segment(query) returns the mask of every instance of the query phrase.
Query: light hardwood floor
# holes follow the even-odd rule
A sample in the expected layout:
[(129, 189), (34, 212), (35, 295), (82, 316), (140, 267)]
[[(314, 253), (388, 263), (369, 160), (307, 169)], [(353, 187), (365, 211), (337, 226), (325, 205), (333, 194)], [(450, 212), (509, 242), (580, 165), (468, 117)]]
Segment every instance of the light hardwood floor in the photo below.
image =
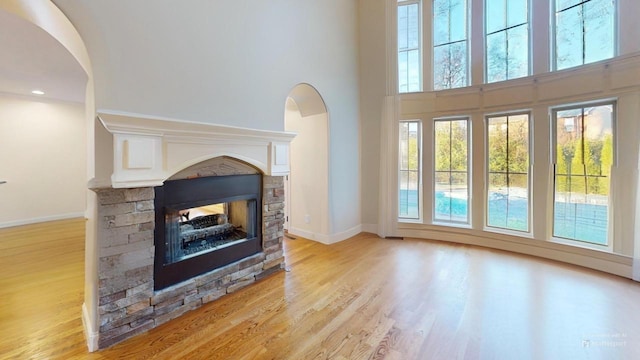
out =
[(285, 240), (287, 265), (291, 271), (277, 274), (141, 335), (96, 353), (87, 354), (80, 317), (83, 288), (83, 220), (66, 221), (0, 230), (0, 358), (19, 359), (389, 359), (640, 359), (640, 284), (618, 277), (550, 261), (480, 248), (421, 240), (382, 240), (370, 234), (362, 234), (338, 244), (326, 246), (300, 238)]

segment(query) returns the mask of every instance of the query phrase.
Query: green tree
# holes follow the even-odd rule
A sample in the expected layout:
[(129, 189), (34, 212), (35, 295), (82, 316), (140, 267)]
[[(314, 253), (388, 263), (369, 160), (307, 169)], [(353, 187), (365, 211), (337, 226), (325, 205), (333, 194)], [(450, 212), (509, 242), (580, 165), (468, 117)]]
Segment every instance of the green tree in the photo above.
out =
[[(452, 121), (437, 121), (435, 124), (435, 165), (437, 180), (439, 182), (444, 181), (440, 179), (448, 178), (451, 185), (461, 185), (466, 184), (467, 160), (468, 162), (467, 145), (467, 120), (454, 120)], [(450, 173), (451, 177), (444, 173)]]
[[(571, 163), (573, 156), (573, 146), (563, 146), (559, 144), (557, 145), (556, 160), (556, 170), (555, 168), (556, 175), (567, 175), (569, 170), (567, 165)], [(557, 191), (562, 192), (567, 192), (569, 188), (569, 176), (560, 178), (556, 186)]]
[(577, 139), (574, 143), (574, 155), (571, 164), (570, 174), (571, 178), (570, 183), (570, 191), (576, 193), (586, 193), (585, 179), (584, 175), (585, 175), (584, 150), (584, 143), (581, 139)]
[(509, 139), (508, 162), (508, 169), (511, 174), (509, 181), (511, 186), (516, 187), (527, 187), (528, 176), (524, 175), (528, 173), (529, 167), (529, 135), (528, 122), (525, 117), (510, 117), (508, 128)]
[(459, 171), (466, 171), (467, 169), (468, 158), (467, 149), (467, 121), (454, 121), (451, 125), (451, 164), (452, 170)]
[[(527, 187), (529, 164), (529, 155), (528, 122), (526, 116), (511, 116), (507, 117), (498, 117), (490, 119), (488, 130), (488, 165), (491, 176), (491, 186), (495, 186), (499, 187), (508, 185), (512, 187)], [(506, 172), (510, 174), (507, 182)]]
[(600, 139), (594, 140), (585, 140), (585, 154), (590, 155), (585, 158), (585, 166), (588, 176), (588, 191), (592, 194), (602, 194), (603, 192), (601, 180), (600, 176), (602, 176), (602, 154), (604, 141)]
[(612, 134), (608, 134), (604, 136), (604, 137), (601, 155), (601, 172), (602, 176), (599, 180), (599, 194), (604, 195), (608, 195), (610, 186), (611, 167), (613, 166), (613, 138)]
[(488, 153), (489, 173), (498, 173), (491, 176), (491, 186), (501, 187), (506, 186), (506, 177), (500, 173), (507, 173), (507, 136), (506, 127), (503, 127), (502, 117), (495, 119), (490, 119), (490, 123), (488, 129)]
[(419, 161), (418, 150), (418, 143), (417, 138), (413, 136), (409, 138), (408, 145), (408, 169), (411, 170), (418, 170)]
[(450, 125), (448, 122), (443, 121), (439, 121), (435, 123), (435, 167), (436, 171), (451, 171), (451, 166), (450, 155), (449, 155), (451, 146)]

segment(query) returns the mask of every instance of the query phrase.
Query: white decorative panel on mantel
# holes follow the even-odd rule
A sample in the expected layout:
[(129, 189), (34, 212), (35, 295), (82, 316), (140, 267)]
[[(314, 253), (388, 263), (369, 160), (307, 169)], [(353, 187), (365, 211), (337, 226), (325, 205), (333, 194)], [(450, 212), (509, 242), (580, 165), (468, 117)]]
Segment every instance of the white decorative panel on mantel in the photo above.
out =
[(289, 143), (272, 143), (270, 146), (270, 156), (271, 160), (270, 167), (270, 172), (274, 176), (287, 175), (289, 172), (290, 163), (289, 165)]
[[(154, 186), (160, 185), (173, 174), (188, 167), (209, 159), (221, 156), (228, 156), (251, 164), (269, 176), (285, 176), (290, 172), (289, 157), (289, 149), (294, 133), (249, 129), (202, 123), (188, 122), (169, 119), (150, 118), (143, 115), (98, 111), (98, 117), (105, 129), (112, 134), (114, 158), (111, 185), (115, 188)], [(96, 164), (96, 166), (110, 166), (110, 164)]]
[(151, 136), (115, 133), (113, 134), (114, 144), (114, 172), (111, 179), (113, 187), (129, 187), (150, 186), (159, 183), (163, 181), (164, 172), (162, 166), (162, 139), (158, 136)]
[(123, 167), (127, 169), (153, 169), (155, 164), (155, 147), (156, 139), (146, 138), (136, 138), (136, 139), (123, 140)]

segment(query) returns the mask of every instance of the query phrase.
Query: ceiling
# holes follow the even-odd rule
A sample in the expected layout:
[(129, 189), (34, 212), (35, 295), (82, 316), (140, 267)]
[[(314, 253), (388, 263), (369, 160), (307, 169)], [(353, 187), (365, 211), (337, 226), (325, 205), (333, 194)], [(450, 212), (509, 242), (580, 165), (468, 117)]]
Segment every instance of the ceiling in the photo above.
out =
[(49, 99), (84, 103), (87, 76), (83, 69), (71, 54), (56, 40), (45, 31), (33, 24), (19, 17), (0, 9), (0, 93), (7, 93), (28, 96), (32, 96), (31, 91), (37, 89), (44, 91), (45, 95), (37, 96)]

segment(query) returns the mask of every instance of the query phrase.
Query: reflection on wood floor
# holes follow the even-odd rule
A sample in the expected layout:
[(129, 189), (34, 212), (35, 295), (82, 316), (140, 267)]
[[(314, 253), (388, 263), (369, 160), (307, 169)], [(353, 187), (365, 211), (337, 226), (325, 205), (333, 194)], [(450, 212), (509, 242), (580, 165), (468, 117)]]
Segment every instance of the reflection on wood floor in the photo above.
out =
[(370, 234), (362, 234), (341, 243), (327, 246), (298, 237), (294, 240), (285, 238), (286, 258), (290, 272), (281, 272), (141, 335), (96, 353), (87, 354), (80, 316), (84, 282), (84, 220), (70, 220), (0, 230), (0, 358), (15, 359), (432, 359), (602, 359), (640, 359), (640, 284), (618, 277), (559, 263), (487, 249), (421, 240), (384, 240)]

